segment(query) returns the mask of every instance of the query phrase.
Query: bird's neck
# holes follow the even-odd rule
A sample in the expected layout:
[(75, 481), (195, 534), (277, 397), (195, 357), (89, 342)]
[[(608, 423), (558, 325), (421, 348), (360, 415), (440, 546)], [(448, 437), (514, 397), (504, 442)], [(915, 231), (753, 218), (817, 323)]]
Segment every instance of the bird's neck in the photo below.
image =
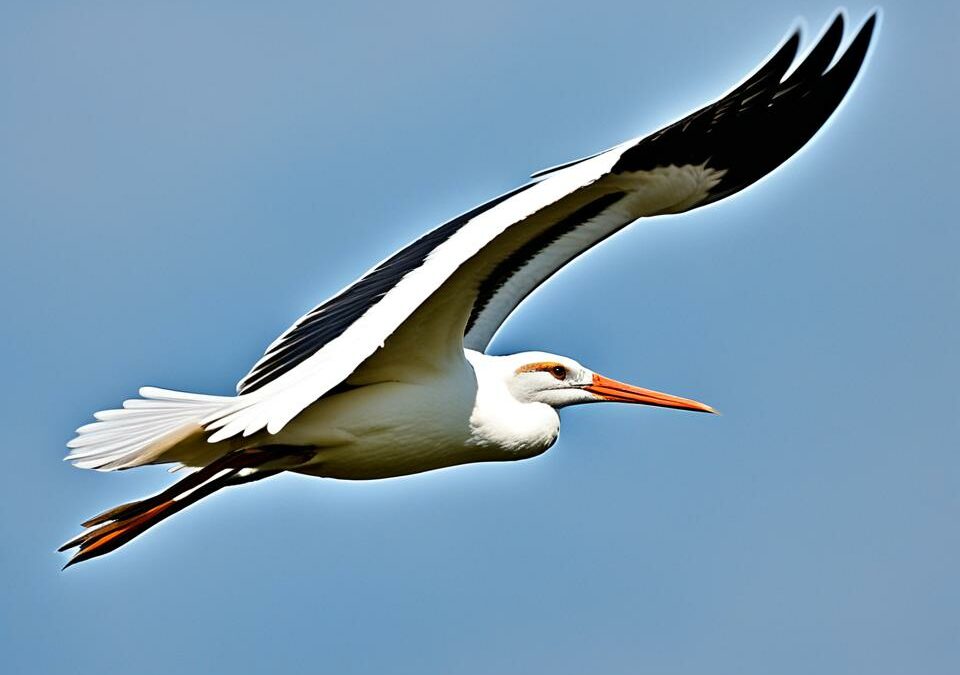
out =
[(542, 453), (554, 443), (559, 433), (559, 414), (551, 407), (542, 403), (518, 401), (510, 392), (498, 358), (465, 349), (467, 360), (473, 368), (476, 379), (476, 399), (470, 422), (472, 442), (478, 445), (495, 446), (518, 459)]

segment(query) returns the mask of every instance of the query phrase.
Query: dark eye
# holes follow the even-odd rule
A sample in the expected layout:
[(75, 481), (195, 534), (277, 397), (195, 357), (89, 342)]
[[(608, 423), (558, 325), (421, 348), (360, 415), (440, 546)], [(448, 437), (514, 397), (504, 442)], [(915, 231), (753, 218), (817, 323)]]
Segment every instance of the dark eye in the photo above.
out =
[(549, 372), (556, 378), (559, 380), (565, 379), (567, 375), (567, 370), (564, 366), (560, 365), (555, 365), (551, 367)]

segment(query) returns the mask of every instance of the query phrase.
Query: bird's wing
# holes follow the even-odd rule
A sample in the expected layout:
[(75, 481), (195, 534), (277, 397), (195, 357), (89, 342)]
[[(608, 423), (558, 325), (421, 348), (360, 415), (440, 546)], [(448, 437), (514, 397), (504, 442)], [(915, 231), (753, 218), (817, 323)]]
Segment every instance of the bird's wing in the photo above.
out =
[[(783, 77), (795, 63), (800, 33), (794, 32), (764, 65), (725, 96), (626, 148), (614, 148), (605, 154), (620, 154), (604, 182), (622, 197), (608, 205), (602, 201), (593, 203), (605, 209), (580, 223), (566, 223), (544, 233), (524, 251), (501, 263), (494, 274), (485, 279), (471, 313), (465, 337), (465, 346), (482, 351), (511, 312), (544, 281), (577, 256), (639, 217), (688, 210), (720, 200), (745, 188), (777, 168), (809, 141), (835, 110), (851, 86), (865, 58), (877, 17), (871, 16), (836, 63), (828, 69), (839, 48), (843, 32), (843, 16), (838, 14), (820, 39), (788, 77)], [(678, 203), (670, 205), (651, 197), (673, 190)], [(542, 176), (577, 165), (573, 163), (535, 175)]]
[(311, 403), (343, 383), (397, 379), (404, 368), (441, 368), (446, 357), (462, 358), (462, 347), (483, 350), (508, 315), (541, 283), (581, 253), (640, 217), (684, 211), (720, 200), (752, 184), (788, 159), (815, 134), (845, 97), (864, 61), (876, 20), (873, 14), (841, 55), (837, 56), (843, 32), (843, 18), (839, 14), (802, 61), (788, 74), (796, 59), (800, 32), (793, 33), (764, 65), (724, 97), (651, 135), (624, 143), (601, 153), (535, 174), (533, 181), (445, 223), (374, 267), (356, 282), (303, 316), (274, 342), (239, 384), (236, 403), (204, 421), (213, 441), (264, 429), (273, 434)]

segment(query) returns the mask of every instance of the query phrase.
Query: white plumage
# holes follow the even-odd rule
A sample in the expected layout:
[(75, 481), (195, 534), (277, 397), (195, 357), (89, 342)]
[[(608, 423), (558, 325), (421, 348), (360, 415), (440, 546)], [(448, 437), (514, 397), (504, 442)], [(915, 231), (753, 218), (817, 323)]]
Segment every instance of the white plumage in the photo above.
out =
[(94, 416), (98, 421), (78, 428), (76, 437), (67, 444), (71, 451), (68, 457), (78, 468), (96, 469), (106, 471), (133, 467), (154, 461), (165, 450), (182, 442), (192, 435), (203, 434), (202, 419), (229, 404), (234, 398), (230, 397), (188, 393), (143, 386), (139, 391), (141, 398), (124, 401), (123, 408), (98, 412)]
[(171, 514), (220, 488), (287, 471), (344, 479), (384, 478), (472, 462), (522, 459), (541, 453), (554, 444), (560, 427), (558, 408), (608, 400), (712, 412), (705, 404), (609, 380), (569, 358), (537, 352), (494, 357), (483, 352), (502, 323), (537, 287), (574, 258), (639, 218), (680, 212), (718, 201), (752, 184), (788, 159), (816, 133), (849, 90), (865, 58), (876, 18), (870, 17), (844, 52), (837, 56), (844, 23), (839, 14), (806, 56), (796, 64), (799, 34), (791, 35), (765, 64), (721, 99), (649, 136), (632, 139), (595, 155), (534, 174), (533, 181), (445, 223), (371, 269), (366, 275), (300, 318), (271, 345), (229, 398), (145, 387), (121, 409), (96, 413), (96, 422), (78, 428), (68, 458), (79, 467), (106, 471), (156, 463), (184, 464), (197, 470), (161, 494), (113, 509), (84, 524), (92, 528), (64, 546), (81, 548), (70, 563), (107, 553)]

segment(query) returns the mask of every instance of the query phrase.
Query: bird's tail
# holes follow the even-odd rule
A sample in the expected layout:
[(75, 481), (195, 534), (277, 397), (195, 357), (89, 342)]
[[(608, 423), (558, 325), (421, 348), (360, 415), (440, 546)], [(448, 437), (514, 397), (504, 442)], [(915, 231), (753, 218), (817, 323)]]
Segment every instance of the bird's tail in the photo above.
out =
[(264, 448), (244, 449), (229, 452), (208, 465), (188, 475), (167, 489), (153, 496), (112, 508), (84, 522), (85, 532), (61, 546), (58, 550), (62, 552), (74, 548), (79, 549), (64, 567), (106, 554), (125, 544), (160, 522), (222, 488), (262, 479), (284, 470), (280, 466), (285, 462), (294, 463), (304, 460), (313, 453), (302, 448), (289, 448), (282, 446), (269, 446)]
[[(206, 417), (234, 403), (237, 399), (233, 397), (196, 394), (143, 386), (139, 391), (140, 397), (124, 401), (122, 408), (94, 413), (97, 421), (80, 427), (76, 436), (66, 445), (72, 450), (66, 458), (78, 467), (106, 471), (129, 468), (154, 462), (186, 461), (175, 453), (171, 457), (168, 452), (175, 446), (196, 446), (201, 454), (213, 452), (213, 458), (224, 452), (211, 446), (205, 448), (203, 422)], [(191, 465), (205, 465), (211, 457), (206, 457)]]

